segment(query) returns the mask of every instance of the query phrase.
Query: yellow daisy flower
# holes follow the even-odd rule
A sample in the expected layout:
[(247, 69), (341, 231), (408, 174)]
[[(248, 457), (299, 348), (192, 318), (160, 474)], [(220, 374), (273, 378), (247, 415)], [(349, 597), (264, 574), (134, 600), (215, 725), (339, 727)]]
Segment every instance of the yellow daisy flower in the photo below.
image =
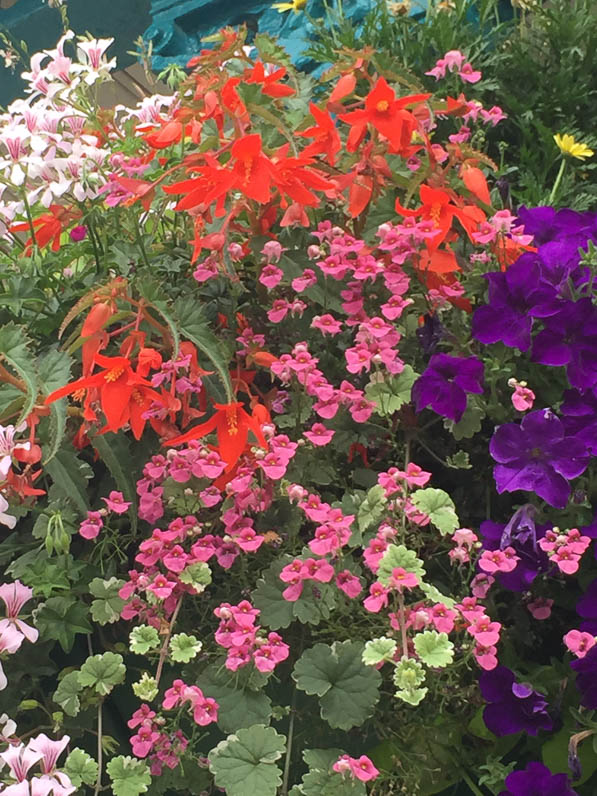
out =
[(279, 13), (283, 13), (287, 11), (293, 11), (294, 13), (298, 13), (305, 8), (308, 0), (291, 0), (291, 2), (286, 2), (274, 3), (272, 6), (273, 9), (277, 9)]
[(590, 157), (595, 153), (591, 149), (584, 144), (576, 142), (573, 136), (569, 134), (560, 135), (559, 133), (553, 136), (556, 143), (562, 154), (583, 160), (586, 158)]

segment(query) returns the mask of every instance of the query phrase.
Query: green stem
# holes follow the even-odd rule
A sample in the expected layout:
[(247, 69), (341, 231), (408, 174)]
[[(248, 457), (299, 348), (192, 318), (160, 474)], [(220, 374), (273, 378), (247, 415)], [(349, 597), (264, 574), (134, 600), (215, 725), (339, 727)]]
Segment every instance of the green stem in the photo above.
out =
[(563, 156), (560, 166), (559, 170), (549, 197), (548, 204), (552, 205), (563, 176), (566, 164), (566, 160)]
[(156, 689), (159, 683), (167, 654), (169, 641), (182, 603), (183, 595), (181, 595), (176, 605), (169, 623), (168, 629), (161, 648), (155, 677), (156, 685)]
[(98, 796), (100, 792), (101, 788), (103, 761), (102, 734), (103, 730), (102, 725), (102, 701), (99, 702), (98, 709), (97, 742), (97, 754), (98, 772), (94, 792), (94, 796)]
[(469, 788), (475, 796), (485, 796), (485, 795), (474, 782), (465, 770), (461, 769), (460, 773), (463, 779), (466, 783)]
[(287, 796), (288, 792), (288, 788), (291, 762), (291, 755), (294, 731), (294, 727), (296, 711), (296, 705), (297, 689), (295, 685), (293, 693), (290, 710), (290, 718), (286, 750), (286, 754), (283, 777), (282, 792), (283, 796)]

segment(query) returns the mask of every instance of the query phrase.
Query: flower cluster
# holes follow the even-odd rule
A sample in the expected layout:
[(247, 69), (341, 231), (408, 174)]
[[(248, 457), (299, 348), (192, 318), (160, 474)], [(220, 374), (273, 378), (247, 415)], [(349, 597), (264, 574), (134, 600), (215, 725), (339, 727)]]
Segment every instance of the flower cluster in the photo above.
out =
[(255, 624), (260, 611), (254, 608), (249, 601), (245, 600), (234, 606), (224, 602), (214, 610), (214, 614), (221, 620), (214, 637), (217, 643), (228, 651), (225, 666), (233, 672), (252, 662), (260, 672), (271, 673), (277, 665), (288, 658), (289, 647), (277, 632), (270, 632), (265, 636), (260, 626)]

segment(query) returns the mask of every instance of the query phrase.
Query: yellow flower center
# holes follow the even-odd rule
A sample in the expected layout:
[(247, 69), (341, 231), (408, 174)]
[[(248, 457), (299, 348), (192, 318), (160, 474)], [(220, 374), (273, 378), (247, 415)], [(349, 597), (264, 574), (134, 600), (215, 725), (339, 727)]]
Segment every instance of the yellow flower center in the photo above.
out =
[(124, 370), (124, 366), (119, 365), (112, 368), (104, 374), (104, 379), (108, 382), (114, 382), (123, 374)]
[(376, 105), (376, 110), (380, 112), (384, 112), (388, 110), (389, 108), (389, 102), (386, 100), (380, 100)]

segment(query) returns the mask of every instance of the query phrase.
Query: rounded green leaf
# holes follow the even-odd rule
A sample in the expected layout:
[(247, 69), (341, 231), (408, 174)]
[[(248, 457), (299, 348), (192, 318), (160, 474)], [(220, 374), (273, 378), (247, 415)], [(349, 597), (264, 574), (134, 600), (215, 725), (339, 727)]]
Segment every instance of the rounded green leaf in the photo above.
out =
[(115, 796), (139, 796), (139, 794), (147, 792), (148, 788), (151, 783), (151, 775), (148, 766), (142, 760), (138, 760), (129, 756), (120, 755), (112, 759), (107, 766), (107, 772), (112, 782), (112, 791)]
[(157, 648), (160, 644), (159, 634), (155, 628), (147, 625), (141, 625), (131, 630), (129, 637), (131, 651), (137, 654), (145, 655), (149, 651)]
[(383, 661), (392, 661), (397, 648), (396, 641), (385, 637), (381, 637), (367, 642), (362, 655), (362, 660), (365, 665), (370, 666), (375, 666)]
[(362, 660), (364, 645), (359, 642), (346, 641), (329, 646), (321, 643), (306, 651), (296, 663), (292, 676), (298, 688), (311, 695), (320, 696), (321, 716), (333, 727), (347, 730), (362, 723), (373, 713), (373, 709), (379, 698), (379, 688), (381, 677), (378, 671), (364, 664)]
[(254, 725), (248, 728), (240, 730), (219, 743), (208, 755), (211, 770), (214, 776), (216, 785), (225, 790), (227, 796), (275, 796), (282, 779), (282, 772), (276, 762), (284, 753), (287, 740), (273, 728), (262, 725)]
[(421, 661), (430, 667), (437, 668), (442, 668), (453, 662), (454, 646), (446, 633), (441, 633), (435, 630), (428, 630), (414, 635), (414, 647)]
[(433, 525), (439, 530), (442, 535), (453, 533), (459, 526), (459, 520), (455, 510), (455, 506), (451, 498), (446, 492), (440, 489), (430, 488), (416, 490), (411, 496), (411, 501), (418, 509), (428, 515)]
[(78, 789), (83, 782), (87, 785), (92, 785), (96, 782), (98, 770), (98, 764), (89, 754), (80, 748), (76, 747), (71, 751), (66, 760), (64, 765), (64, 769), (74, 786)]
[(202, 642), (197, 639), (194, 635), (188, 635), (184, 633), (173, 635), (170, 641), (170, 656), (174, 662), (187, 663), (198, 655), (202, 648)]
[(124, 681), (126, 669), (124, 665), (122, 656), (118, 654), (109, 652), (88, 657), (78, 673), (78, 679), (81, 686), (94, 688), (96, 692), (102, 695), (106, 695), (111, 692), (114, 687)]

